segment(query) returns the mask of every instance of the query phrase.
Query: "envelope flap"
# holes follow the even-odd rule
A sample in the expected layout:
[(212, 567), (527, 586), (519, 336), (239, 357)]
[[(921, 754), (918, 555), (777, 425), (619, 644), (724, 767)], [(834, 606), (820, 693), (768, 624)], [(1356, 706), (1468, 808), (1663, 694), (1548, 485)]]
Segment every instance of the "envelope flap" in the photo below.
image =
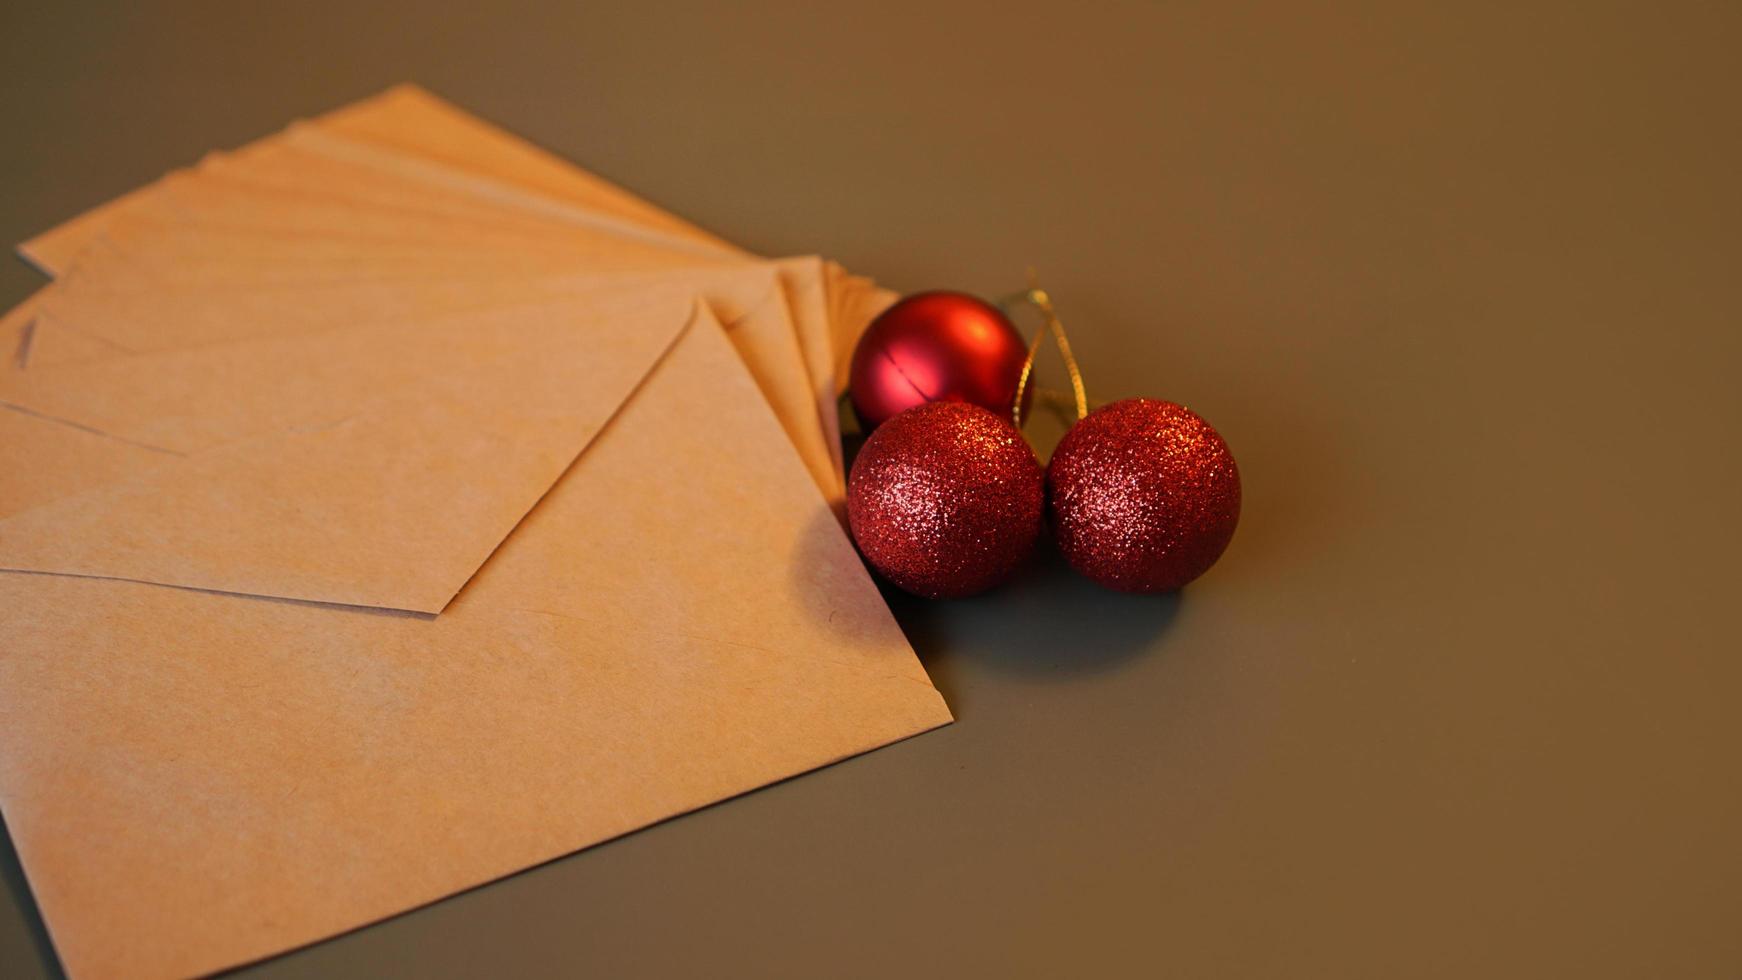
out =
[[(461, 370), (436, 371), (342, 412), (313, 412), (308, 424), (189, 456), (168, 455), (135, 478), (37, 506), (0, 521), (0, 568), (123, 579), (233, 593), (438, 613), (612, 417), (683, 329), (694, 311), (693, 300), (674, 292), (643, 297), (633, 311), (588, 298), (527, 311), (526, 330), (502, 332), (491, 356), (468, 358)], [(333, 397), (356, 397), (355, 386)]]

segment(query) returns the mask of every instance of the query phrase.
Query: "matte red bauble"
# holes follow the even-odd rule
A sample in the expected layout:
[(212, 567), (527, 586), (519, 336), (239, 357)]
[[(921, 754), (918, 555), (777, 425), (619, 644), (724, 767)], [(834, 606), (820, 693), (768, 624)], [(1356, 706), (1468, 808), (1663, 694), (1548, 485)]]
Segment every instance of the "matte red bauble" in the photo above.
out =
[(862, 425), (869, 431), (908, 408), (934, 401), (966, 402), (1009, 417), (1028, 348), (1019, 332), (997, 308), (966, 294), (939, 291), (914, 294), (899, 301), (874, 320), (859, 340), (850, 366), (849, 389), (853, 407)]
[(929, 598), (960, 597), (982, 592), (1003, 581), (1031, 554), (1043, 522), (1045, 474), (1028, 445), (1009, 420), (976, 406), (954, 402), (935, 402), (909, 409), (886, 422), (869, 437), (855, 460), (849, 478), (847, 506), (852, 535), (865, 557), (883, 576), (903, 590)]
[(1239, 518), (1241, 499), (1240, 475), (1226, 443), (1206, 421), (1183, 406), (1160, 400), (1130, 399), (1105, 406), (1078, 422), (1058, 445), (1046, 471), (1049, 508), (1059, 548), (1074, 569), (1103, 586), (1126, 592), (1159, 593), (1178, 589), (1208, 571), (1229, 544)]

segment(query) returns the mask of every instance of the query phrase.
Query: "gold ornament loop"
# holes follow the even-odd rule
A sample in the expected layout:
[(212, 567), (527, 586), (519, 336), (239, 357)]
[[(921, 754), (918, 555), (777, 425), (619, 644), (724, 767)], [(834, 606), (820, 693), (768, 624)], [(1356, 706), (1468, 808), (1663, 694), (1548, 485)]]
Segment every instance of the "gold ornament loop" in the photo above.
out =
[(1089, 412), (1088, 400), (1079, 367), (1071, 349), (1063, 324), (1056, 312), (1049, 295), (1040, 285), (1035, 271), (1032, 267), (1027, 270), (1029, 289), (1009, 298), (1004, 305), (1017, 301), (1025, 302), (1035, 307), (1042, 315), (1045, 321), (1030, 343), (1025, 361), (1020, 374), (1012, 411), (1012, 420), (1019, 431), (1024, 422), (1023, 404), (1040, 344), (1049, 334), (1054, 338), (1070, 380), (1074, 396), (1077, 419), (1082, 420)]

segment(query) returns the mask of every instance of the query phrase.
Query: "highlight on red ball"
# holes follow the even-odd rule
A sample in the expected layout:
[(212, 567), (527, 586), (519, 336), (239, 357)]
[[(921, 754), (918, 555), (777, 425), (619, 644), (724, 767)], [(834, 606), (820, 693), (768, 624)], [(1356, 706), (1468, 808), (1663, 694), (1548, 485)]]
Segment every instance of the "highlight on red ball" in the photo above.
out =
[(849, 389), (852, 406), (863, 428), (868, 432), (905, 410), (931, 401), (966, 402), (1005, 418), (1010, 416), (1028, 347), (1019, 331), (999, 309), (969, 294), (935, 290), (906, 296), (875, 319), (858, 341), (850, 367)]

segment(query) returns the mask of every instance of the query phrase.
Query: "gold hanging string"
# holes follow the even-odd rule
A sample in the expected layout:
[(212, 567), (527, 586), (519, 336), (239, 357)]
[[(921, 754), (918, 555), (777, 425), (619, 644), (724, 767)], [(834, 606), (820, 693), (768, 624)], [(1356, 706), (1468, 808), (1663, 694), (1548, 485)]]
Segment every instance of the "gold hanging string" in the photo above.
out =
[[(1074, 397), (1072, 393), (1044, 386), (1033, 386), (1030, 400), (1031, 404), (1026, 419), (1031, 420), (1036, 410), (1043, 407), (1059, 420), (1067, 429), (1080, 418), (1075, 414)], [(1100, 402), (1090, 398), (1089, 405), (1091, 410), (1100, 407)]]
[(1072, 351), (1065, 330), (1048, 293), (1040, 287), (1035, 270), (1031, 267), (1027, 271), (1029, 288), (1009, 301), (1024, 301), (1038, 309), (1045, 321), (1032, 340), (1020, 374), (1012, 414), (1014, 424), (1020, 431), (1024, 422), (1023, 403), (1040, 345), (1049, 334), (1054, 338), (1069, 376), (1074, 397), (1077, 420), (1081, 420), (1089, 413), (1088, 401), (1080, 370)]

